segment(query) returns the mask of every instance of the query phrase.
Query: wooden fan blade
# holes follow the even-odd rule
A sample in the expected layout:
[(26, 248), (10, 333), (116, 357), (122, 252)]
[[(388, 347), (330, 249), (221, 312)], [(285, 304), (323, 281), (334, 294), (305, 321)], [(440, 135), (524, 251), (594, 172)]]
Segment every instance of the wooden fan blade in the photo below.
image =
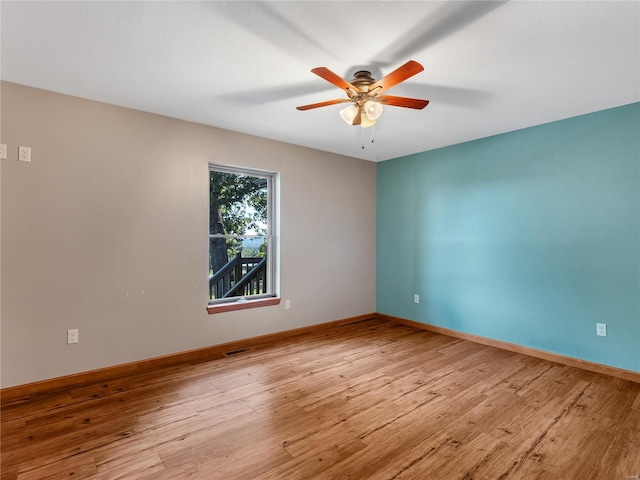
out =
[(302, 111), (321, 107), (328, 106), (336, 104), (350, 102), (351, 100), (347, 98), (343, 98), (345, 99), (339, 99), (331, 100), (323, 102), (301, 106), (296, 107), (297, 109)]
[(428, 105), (429, 101), (427, 100), (404, 97), (393, 96), (385, 95), (380, 95), (375, 98), (380, 99), (383, 105), (397, 106), (401, 107), (417, 109), (422, 109)]
[(356, 87), (333, 72), (325, 67), (318, 67), (311, 70), (314, 73), (329, 82), (346, 91), (347, 95), (350, 97), (359, 91)]
[(417, 74), (424, 70), (424, 67), (416, 61), (411, 60), (406, 63), (370, 86), (369, 89), (370, 94), (377, 95), (391, 87)]

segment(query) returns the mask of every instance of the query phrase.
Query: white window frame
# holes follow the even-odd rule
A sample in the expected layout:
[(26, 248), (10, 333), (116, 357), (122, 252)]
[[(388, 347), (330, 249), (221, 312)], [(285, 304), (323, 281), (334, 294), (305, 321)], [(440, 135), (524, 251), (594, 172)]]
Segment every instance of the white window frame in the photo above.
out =
[(250, 168), (219, 164), (209, 162), (208, 173), (212, 171), (225, 173), (263, 178), (267, 180), (267, 235), (243, 235), (209, 234), (209, 239), (214, 238), (263, 238), (267, 240), (267, 268), (266, 277), (267, 289), (265, 293), (252, 295), (245, 297), (237, 297), (214, 299), (209, 298), (208, 305), (208, 313), (216, 313), (220, 311), (226, 311), (266, 305), (274, 305), (279, 303), (278, 288), (278, 250), (277, 245), (278, 239), (276, 234), (277, 230), (277, 200), (278, 173)]

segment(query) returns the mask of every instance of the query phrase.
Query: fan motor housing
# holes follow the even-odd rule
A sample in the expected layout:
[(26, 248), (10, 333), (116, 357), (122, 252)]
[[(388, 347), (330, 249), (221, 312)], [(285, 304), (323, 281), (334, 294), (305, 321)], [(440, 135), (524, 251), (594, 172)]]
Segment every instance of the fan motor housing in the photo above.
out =
[(354, 73), (354, 79), (350, 83), (356, 87), (362, 92), (368, 92), (370, 85), (374, 84), (376, 81), (371, 75), (370, 71), (361, 70)]

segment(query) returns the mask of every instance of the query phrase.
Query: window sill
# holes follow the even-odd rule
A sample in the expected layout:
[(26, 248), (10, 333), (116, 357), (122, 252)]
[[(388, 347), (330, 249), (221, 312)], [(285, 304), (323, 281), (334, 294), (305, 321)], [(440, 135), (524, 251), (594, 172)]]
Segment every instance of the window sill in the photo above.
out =
[(233, 302), (216, 304), (207, 306), (207, 310), (208, 314), (214, 314), (246, 309), (269, 306), (278, 305), (281, 299), (277, 296), (272, 298), (254, 300), (249, 300), (245, 302)]

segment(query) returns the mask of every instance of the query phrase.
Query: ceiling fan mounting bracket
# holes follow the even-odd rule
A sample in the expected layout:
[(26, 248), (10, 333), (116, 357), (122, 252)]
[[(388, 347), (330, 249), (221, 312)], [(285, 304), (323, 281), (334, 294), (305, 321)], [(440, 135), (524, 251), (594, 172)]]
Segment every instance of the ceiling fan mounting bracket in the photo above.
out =
[(358, 88), (361, 93), (368, 92), (370, 86), (374, 84), (376, 81), (371, 75), (370, 71), (361, 70), (354, 73), (354, 79), (350, 83)]

